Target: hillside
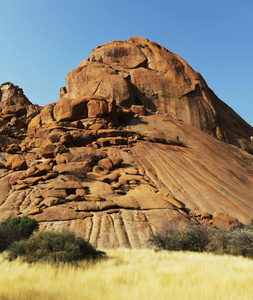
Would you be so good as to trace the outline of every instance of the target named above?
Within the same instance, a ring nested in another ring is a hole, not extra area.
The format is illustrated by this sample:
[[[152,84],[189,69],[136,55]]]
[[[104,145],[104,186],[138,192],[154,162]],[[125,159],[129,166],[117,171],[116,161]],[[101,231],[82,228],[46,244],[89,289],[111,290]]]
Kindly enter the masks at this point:
[[[157,44],[141,38],[132,38],[128,41],[111,42],[94,49],[88,59],[81,62],[77,68],[67,73],[65,86],[60,91],[60,99],[56,102],[39,107],[31,103],[20,88],[10,83],[2,84],[0,90],[0,145],[1,149],[0,166],[0,220],[10,216],[28,215],[38,219],[41,230],[48,229],[59,230],[69,228],[99,248],[145,247],[152,234],[174,225],[183,226],[192,222],[227,228],[249,223],[253,217],[253,145],[252,140],[253,128],[217,97],[209,88],[200,74],[196,72],[180,57]]]

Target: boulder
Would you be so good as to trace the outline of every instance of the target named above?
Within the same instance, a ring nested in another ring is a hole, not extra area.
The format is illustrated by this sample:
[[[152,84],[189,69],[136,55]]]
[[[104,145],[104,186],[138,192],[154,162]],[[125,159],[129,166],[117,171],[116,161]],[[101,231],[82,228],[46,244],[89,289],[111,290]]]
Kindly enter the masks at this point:
[[[212,225],[215,227],[226,229],[228,230],[234,227],[238,227],[242,226],[242,224],[238,219],[227,214],[219,211],[216,211],[213,215],[212,221]]]
[[[73,99],[64,97],[60,99],[59,99],[54,107],[54,118],[55,118],[57,122],[66,121],[74,121],[78,119],[85,118],[87,118],[87,101],[85,98]]]
[[[88,107],[88,116],[89,118],[93,118],[105,116],[108,114],[108,104],[106,99],[102,97],[96,96],[97,97],[92,96],[87,105]]]
[[[105,159],[101,159],[98,163],[98,166],[102,168],[102,169],[109,170],[109,171],[113,169],[114,167],[112,162],[110,158],[103,158]]]
[[[6,164],[6,168],[11,169],[15,171],[25,170],[27,169],[27,165],[26,161],[22,155],[12,155],[10,156],[9,156]]]
[[[106,199],[114,194],[113,187],[109,184],[104,182],[96,181],[90,185],[89,190],[91,194],[95,194],[101,196],[99,197],[104,198]]]
[[[96,194],[90,194],[88,195],[84,195],[85,200],[90,201],[102,201],[102,197],[101,199],[100,195]]]
[[[45,105],[43,109],[41,110],[40,115],[41,123],[44,124],[50,124],[54,122],[55,122],[54,116],[53,113],[54,108],[55,104],[56,103],[53,103]]]
[[[58,172],[60,174],[70,174],[78,176],[86,176],[86,174],[90,171],[92,167],[90,162],[86,161],[82,162],[73,162],[62,164],[57,165],[53,167],[53,171],[56,172]]]
[[[67,197],[67,193],[65,189],[54,189],[52,190],[46,190],[42,191],[42,193],[41,194],[44,199],[51,197],[55,197],[59,199],[65,199]]]
[[[51,144],[47,144],[44,148],[41,149],[41,156],[44,158],[54,158],[55,156],[54,152],[56,148],[56,146],[55,145],[50,143]]]

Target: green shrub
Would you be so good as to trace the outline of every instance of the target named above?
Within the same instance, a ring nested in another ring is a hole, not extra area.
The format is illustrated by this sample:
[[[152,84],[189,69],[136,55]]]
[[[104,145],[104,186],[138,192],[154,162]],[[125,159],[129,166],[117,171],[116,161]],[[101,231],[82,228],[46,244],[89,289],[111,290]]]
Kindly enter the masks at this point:
[[[8,218],[0,224],[0,252],[4,251],[6,249],[15,241],[19,241],[23,239],[27,239],[34,231],[38,229],[39,225],[37,221],[26,216],[24,216],[21,218],[17,217],[13,218],[10,217]]]
[[[22,240],[22,241],[13,243],[8,249],[8,259],[11,260],[21,257],[25,261],[30,262],[28,263],[38,262],[59,263],[63,262],[72,263],[76,263],[81,260],[86,259],[95,259],[100,258],[104,256],[104,252],[98,251],[89,243],[83,239],[79,237],[77,237],[72,233],[68,231],[62,231],[61,233],[46,231],[33,234],[28,240]]]
[[[20,218],[21,217],[8,218],[2,223],[4,227],[4,229],[7,233],[18,232],[20,233],[20,237],[21,239],[26,238],[28,238],[34,231],[38,229],[39,225],[38,221],[34,219],[32,219],[27,216],[23,216]]]

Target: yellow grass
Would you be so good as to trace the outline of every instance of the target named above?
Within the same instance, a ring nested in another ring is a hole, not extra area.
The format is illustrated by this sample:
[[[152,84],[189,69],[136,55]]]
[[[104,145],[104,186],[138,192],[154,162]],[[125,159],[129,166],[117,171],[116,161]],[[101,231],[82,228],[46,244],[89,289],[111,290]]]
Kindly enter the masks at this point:
[[[80,268],[65,266],[59,268],[44,264],[30,265],[18,261],[10,262],[3,260],[3,256],[0,256],[0,300],[30,300],[44,299],[57,300],[74,299],[89,300],[101,300],[105,299],[112,300],[145,300],[162,299],[181,300],[188,299],[215,300],[219,299],[240,300],[253,299],[253,260],[238,257],[226,256],[216,256],[209,254],[205,254],[174,252],[155,252],[151,250],[137,250],[120,249],[106,251],[110,259],[99,262],[94,265],[83,264]]]

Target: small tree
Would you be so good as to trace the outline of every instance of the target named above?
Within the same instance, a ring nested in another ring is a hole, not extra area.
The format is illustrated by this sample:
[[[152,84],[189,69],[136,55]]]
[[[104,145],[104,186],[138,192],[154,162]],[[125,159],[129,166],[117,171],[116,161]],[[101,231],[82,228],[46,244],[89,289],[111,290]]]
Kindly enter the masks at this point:
[[[39,225],[38,221],[34,219],[32,219],[26,216],[22,216],[24,217],[16,217],[12,218],[10,217],[8,218],[0,224],[0,251],[4,251],[6,249],[15,241],[19,241],[23,239],[27,239],[34,231],[38,229]]]

